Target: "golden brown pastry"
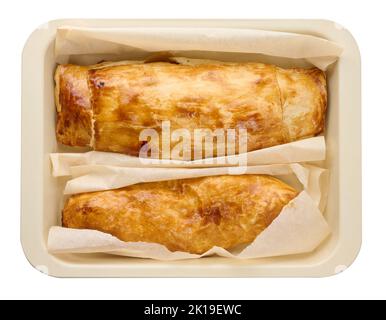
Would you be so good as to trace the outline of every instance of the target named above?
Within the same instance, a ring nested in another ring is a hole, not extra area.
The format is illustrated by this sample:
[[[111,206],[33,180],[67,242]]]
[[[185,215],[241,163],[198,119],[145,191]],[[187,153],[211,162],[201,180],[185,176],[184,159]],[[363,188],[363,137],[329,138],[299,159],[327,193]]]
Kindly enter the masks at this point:
[[[59,65],[56,70],[57,140],[64,144],[74,146],[91,146],[94,150],[116,152],[137,156],[144,143],[140,141],[139,134],[143,129],[152,128],[161,133],[161,121],[170,120],[171,130],[185,128],[191,132],[195,129],[235,129],[246,128],[248,133],[247,150],[251,151],[285,143],[316,135],[323,131],[327,101],[325,74],[317,68],[307,69],[282,69],[276,66],[257,63],[224,63],[206,62],[194,65],[162,62],[126,64],[122,62],[89,66]],[[172,149],[179,141],[173,141],[170,145]],[[193,142],[191,158],[194,157]],[[213,155],[218,155],[215,148]]]
[[[144,183],[114,190],[80,194],[70,197],[63,210],[62,221],[64,227],[83,229],[93,229],[114,235],[124,241],[139,241],[163,244],[172,251],[184,251],[197,254],[205,252],[214,246],[230,249],[238,245],[250,243],[278,216],[284,206],[297,196],[297,191],[279,180],[270,176],[262,175],[243,175],[241,176],[218,176],[161,182]]]
[[[88,76],[88,67],[69,65],[65,67],[58,66],[55,76],[56,83],[55,92],[57,111],[57,119],[56,128],[57,140],[65,145],[76,146],[89,146],[92,135],[92,107],[91,107],[89,90],[87,82]]]

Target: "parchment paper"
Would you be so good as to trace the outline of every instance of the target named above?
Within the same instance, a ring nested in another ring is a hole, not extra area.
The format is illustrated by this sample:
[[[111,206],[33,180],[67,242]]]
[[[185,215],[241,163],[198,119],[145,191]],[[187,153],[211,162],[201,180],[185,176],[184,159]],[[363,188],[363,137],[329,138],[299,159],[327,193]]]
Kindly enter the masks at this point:
[[[287,205],[269,227],[262,232],[250,245],[231,251],[215,247],[202,255],[196,255],[183,252],[171,252],[163,245],[140,242],[124,242],[108,234],[93,230],[81,230],[58,227],[52,227],[49,232],[48,247],[49,251],[55,253],[80,253],[103,252],[126,256],[168,260],[191,259],[216,254],[224,257],[245,259],[266,257],[309,252],[313,250],[326,238],[330,231],[328,226],[321,212],[327,186],[323,177],[327,170],[312,166],[303,166],[299,164],[285,165],[257,166],[247,168],[247,173],[265,173],[280,177],[284,181],[303,191],[292,201]],[[131,168],[96,166],[86,166],[81,168],[73,167],[76,174],[81,174],[81,176],[70,181],[74,187],[74,180],[79,192],[84,186],[87,190],[90,186],[102,189],[106,188],[110,189],[119,186],[121,182],[114,181],[112,172],[116,171],[117,176],[126,176],[126,185],[145,181],[155,181],[159,178],[163,179],[180,178],[182,174],[181,170],[185,172],[185,178],[201,176],[201,170],[205,170],[205,175],[228,174],[222,171],[226,168],[186,169],[154,168]],[[108,174],[102,171],[108,169]]]
[[[92,28],[63,26],[58,29],[56,38],[55,51],[59,63],[70,62],[84,64],[95,63],[102,59],[108,60],[131,59],[142,59],[148,57],[150,52],[168,52],[174,56],[182,55],[188,57],[221,60],[256,60],[267,63],[276,63],[268,57],[291,59],[294,64],[296,60],[303,60],[324,70],[342,53],[342,48],[337,44],[322,38],[309,35],[239,28],[186,28],[180,27],[176,28],[162,27],[158,28],[150,27],[126,28]],[[256,54],[263,55],[258,57]]]
[[[52,166],[52,174],[56,177],[70,175],[70,167],[76,166],[95,165],[102,165],[128,167],[154,167],[195,168],[206,167],[235,166],[240,162],[238,158],[246,156],[246,164],[250,166],[273,164],[283,164],[301,162],[321,161],[325,159],[325,141],[323,136],[319,136],[311,138],[250,152],[245,155],[239,155],[192,161],[164,160],[141,158],[115,153],[93,151],[82,153],[54,153],[50,154]]]

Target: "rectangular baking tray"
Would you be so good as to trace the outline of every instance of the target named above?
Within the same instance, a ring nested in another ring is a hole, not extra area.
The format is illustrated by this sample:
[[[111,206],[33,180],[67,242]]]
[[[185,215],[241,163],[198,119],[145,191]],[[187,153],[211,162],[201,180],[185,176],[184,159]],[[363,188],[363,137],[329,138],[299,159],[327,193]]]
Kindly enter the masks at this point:
[[[341,272],[351,265],[360,250],[361,240],[361,93],[360,55],[356,42],[348,30],[335,22],[324,20],[55,20],[42,25],[31,34],[24,47],[22,59],[22,147],[21,216],[21,242],[26,257],[33,267],[46,274],[58,277],[319,277],[333,275]],[[101,254],[78,254],[52,255],[47,250],[47,239],[49,228],[54,225],[60,225],[60,206],[65,179],[52,178],[49,154],[57,151],[55,132],[55,118],[53,73],[55,68],[54,45],[56,29],[64,25],[90,27],[201,27],[246,28],[301,33],[319,36],[338,43],[344,50],[338,62],[327,71],[328,80],[329,100],[326,132],[327,158],[324,164],[330,171],[330,186],[325,216],[332,230],[331,236],[313,253],[261,259],[237,260],[218,257],[209,257],[197,260],[166,262]]]

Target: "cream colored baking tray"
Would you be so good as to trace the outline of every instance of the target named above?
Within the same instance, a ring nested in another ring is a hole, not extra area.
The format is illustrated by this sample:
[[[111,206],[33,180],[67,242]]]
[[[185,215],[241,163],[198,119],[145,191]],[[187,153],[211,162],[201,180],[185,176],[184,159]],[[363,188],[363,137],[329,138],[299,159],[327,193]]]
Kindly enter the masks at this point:
[[[360,54],[355,41],[349,31],[334,22],[322,20],[56,20],[43,25],[34,31],[28,39],[23,51],[22,80],[22,180],[21,241],[26,257],[35,268],[49,275],[63,277],[251,277],[329,276],[344,271],[355,259],[361,246],[361,144],[360,119],[361,95]],[[326,134],[327,148],[327,159],[324,164],[331,170],[331,184],[325,216],[332,229],[332,235],[313,253],[264,259],[246,260],[231,260],[226,258],[214,257],[187,261],[165,262],[100,254],[92,254],[80,255],[72,254],[56,256],[48,253],[46,245],[49,227],[60,224],[60,207],[64,181],[51,176],[49,153],[57,151],[55,135],[55,114],[53,88],[54,54],[54,40],[57,27],[63,25],[94,27],[156,26],[215,27],[250,28],[301,33],[319,36],[336,42],[345,49],[338,62],[328,71],[329,95],[329,104]]]

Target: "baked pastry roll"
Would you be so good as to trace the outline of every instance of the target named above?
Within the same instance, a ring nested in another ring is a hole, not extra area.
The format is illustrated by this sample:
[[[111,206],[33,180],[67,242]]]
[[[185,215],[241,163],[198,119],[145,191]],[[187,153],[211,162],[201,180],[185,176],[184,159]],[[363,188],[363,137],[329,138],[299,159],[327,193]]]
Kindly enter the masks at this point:
[[[227,175],[160,182],[144,183],[113,190],[74,195],[70,197],[64,207],[62,214],[62,222],[64,227],[83,229],[93,229],[111,234],[124,241],[158,243],[164,245],[171,251],[182,251],[199,254],[205,252],[214,246],[230,249],[239,245],[251,243],[280,213],[283,207],[297,196],[297,191],[279,180],[270,176],[262,175],[251,175],[231,176]]]
[[[236,142],[239,128],[247,129],[247,152],[286,143],[317,135],[323,131],[327,103],[326,80],[324,73],[317,68],[307,69],[283,69],[275,66],[258,63],[235,63],[205,62],[198,64],[161,62],[143,63],[129,63],[121,62],[89,66],[59,65],[55,72],[57,119],[56,131],[58,143],[73,146],[91,146],[94,150],[116,152],[137,156],[145,143],[138,138],[142,129],[153,129],[161,135],[162,121],[170,121],[170,130],[184,128],[191,132],[195,129],[236,129]],[[215,142],[213,156],[218,156]],[[194,155],[194,146],[192,142],[191,159]],[[171,141],[172,148],[180,141]],[[160,158],[164,158],[160,149]],[[207,157],[204,150],[202,157]]]

